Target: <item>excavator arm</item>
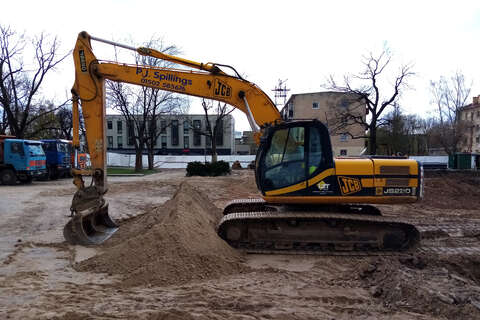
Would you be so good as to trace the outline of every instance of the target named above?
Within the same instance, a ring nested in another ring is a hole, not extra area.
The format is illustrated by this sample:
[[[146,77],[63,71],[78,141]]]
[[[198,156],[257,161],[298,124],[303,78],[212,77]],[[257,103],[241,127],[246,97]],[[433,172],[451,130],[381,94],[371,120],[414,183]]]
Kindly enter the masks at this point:
[[[245,113],[253,130],[257,133],[256,137],[258,143],[261,129],[282,122],[280,114],[272,101],[259,87],[237,75],[231,76],[224,72],[214,63],[200,63],[162,53],[156,50],[142,47],[136,48],[93,37],[85,32],[80,32],[73,53],[75,69],[75,82],[72,89],[73,113],[73,146],[76,153],[79,147],[79,102],[81,106],[85,124],[87,144],[91,159],[91,169],[87,170],[73,169],[74,183],[78,189],[73,198],[71,208],[72,218],[64,229],[64,236],[70,243],[87,244],[98,244],[109,238],[118,228],[108,214],[108,203],[102,196],[107,192],[105,119],[106,115],[105,80],[128,83],[194,96],[216,100],[232,105]],[[137,53],[177,63],[198,70],[184,70],[118,63],[98,60],[92,49],[92,40],[98,41],[136,51]],[[92,184],[86,187],[82,176],[92,176]]]

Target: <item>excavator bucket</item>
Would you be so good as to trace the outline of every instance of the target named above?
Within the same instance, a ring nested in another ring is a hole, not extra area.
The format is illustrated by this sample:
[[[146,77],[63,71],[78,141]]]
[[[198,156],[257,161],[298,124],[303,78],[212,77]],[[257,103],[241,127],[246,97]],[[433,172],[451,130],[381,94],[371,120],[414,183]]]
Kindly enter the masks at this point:
[[[108,239],[118,230],[118,226],[110,217],[108,213],[108,203],[106,203],[98,209],[93,209],[88,212],[81,214],[77,214],[64,226],[64,236],[68,243],[82,245],[94,245],[102,243]]]

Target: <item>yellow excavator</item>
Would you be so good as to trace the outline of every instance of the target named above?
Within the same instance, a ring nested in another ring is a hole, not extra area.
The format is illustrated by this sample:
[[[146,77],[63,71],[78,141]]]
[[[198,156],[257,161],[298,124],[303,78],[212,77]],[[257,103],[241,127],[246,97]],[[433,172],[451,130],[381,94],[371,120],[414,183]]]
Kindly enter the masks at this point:
[[[165,54],[156,50],[142,47],[135,48],[91,36],[85,32],[80,32],[74,50],[75,82],[72,90],[73,100],[73,144],[76,151],[79,147],[79,101],[85,121],[86,137],[92,165],[90,170],[73,168],[74,183],[78,188],[72,200],[70,221],[64,227],[64,235],[68,243],[86,245],[100,244],[109,238],[119,227],[108,215],[108,204],[104,198],[107,188],[106,172],[105,103],[105,79],[133,84],[224,102],[243,111],[256,135],[259,148],[256,158],[255,179],[263,198],[232,201],[226,206],[217,230],[219,236],[232,246],[250,252],[339,252],[347,251],[376,252],[406,250],[419,244],[419,232],[412,224],[384,216],[372,204],[400,204],[416,202],[423,197],[423,167],[415,160],[373,156],[369,157],[334,159],[328,129],[319,120],[284,120],[270,98],[254,84],[242,78],[232,67],[215,63],[200,63]],[[180,70],[97,60],[92,50],[91,41],[98,41],[135,51],[139,54],[165,60],[189,67],[194,70]],[[92,176],[90,186],[86,186],[82,176]],[[225,73],[230,68],[233,75]]]

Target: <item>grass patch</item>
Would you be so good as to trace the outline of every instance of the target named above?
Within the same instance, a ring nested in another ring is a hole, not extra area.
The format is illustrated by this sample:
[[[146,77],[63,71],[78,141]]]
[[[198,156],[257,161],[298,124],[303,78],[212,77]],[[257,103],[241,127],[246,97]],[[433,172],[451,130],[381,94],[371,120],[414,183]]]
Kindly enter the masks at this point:
[[[124,167],[108,167],[107,170],[107,175],[124,174],[142,174],[147,175],[151,174],[156,173],[159,171],[155,169],[152,170],[144,169],[138,172],[136,172],[134,168]]]

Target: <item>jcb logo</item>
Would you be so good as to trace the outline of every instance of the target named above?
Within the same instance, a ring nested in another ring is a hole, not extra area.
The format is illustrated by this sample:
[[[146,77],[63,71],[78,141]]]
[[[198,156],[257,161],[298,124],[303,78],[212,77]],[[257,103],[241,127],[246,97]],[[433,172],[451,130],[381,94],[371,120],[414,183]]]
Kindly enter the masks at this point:
[[[225,83],[217,79],[215,79],[214,95],[216,96],[225,97],[231,97],[231,87]]]
[[[348,177],[338,176],[338,181],[342,195],[345,195],[355,193],[361,190],[362,188],[360,180],[358,179]]]

